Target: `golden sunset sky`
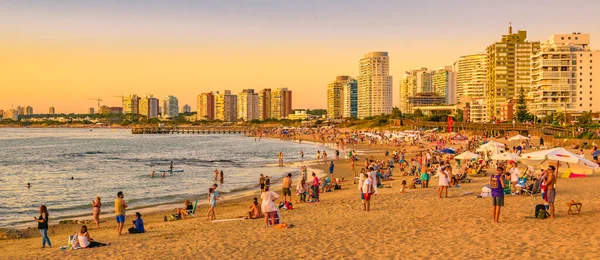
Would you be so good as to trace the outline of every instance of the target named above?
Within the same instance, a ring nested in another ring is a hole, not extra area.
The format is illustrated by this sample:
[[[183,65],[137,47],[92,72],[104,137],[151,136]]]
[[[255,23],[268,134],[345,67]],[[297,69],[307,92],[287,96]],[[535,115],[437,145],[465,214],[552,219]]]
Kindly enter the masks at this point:
[[[153,94],[161,100],[166,95],[178,96],[180,105],[190,104],[195,111],[196,96],[202,92],[230,90],[236,93],[245,88],[257,89],[287,87],[293,91],[293,108],[326,108],[326,86],[338,75],[357,76],[359,59],[368,51],[389,51],[391,73],[394,78],[394,102],[398,102],[398,85],[405,71],[422,67],[435,68],[453,64],[460,55],[480,52],[507,32],[508,22],[512,22],[514,30],[528,30],[529,40],[546,40],[553,33],[591,33],[592,47],[599,46],[595,41],[600,32],[600,6],[597,1],[579,1],[576,6],[560,1],[545,1],[542,5],[537,1],[443,1],[360,1],[356,0],[306,1],[68,1],[41,1],[0,1],[0,109],[31,105],[36,113],[44,113],[53,105],[59,113],[83,113],[98,104],[89,98],[101,97],[108,106],[120,106],[120,95],[136,94],[140,95]]]

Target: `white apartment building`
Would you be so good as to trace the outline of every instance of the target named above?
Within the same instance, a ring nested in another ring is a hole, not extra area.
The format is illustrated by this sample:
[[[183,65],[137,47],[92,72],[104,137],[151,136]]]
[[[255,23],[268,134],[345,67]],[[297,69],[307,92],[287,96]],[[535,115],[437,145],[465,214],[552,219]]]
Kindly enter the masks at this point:
[[[392,76],[389,75],[389,58],[387,52],[372,52],[364,55],[364,56],[360,61],[358,81],[358,117],[361,118],[383,114],[387,114],[391,113],[392,107]]]
[[[163,101],[163,114],[162,116],[166,118],[170,118],[177,117],[179,114],[179,110],[178,99],[173,96],[169,95],[165,97]]]
[[[253,89],[245,89],[240,93],[238,94],[237,101],[237,111],[238,117],[246,121],[249,121],[259,119],[258,104],[258,93],[255,93]]]
[[[129,96],[123,96],[122,99],[123,113],[126,114],[139,114],[139,102],[140,98],[136,95],[131,95]]]
[[[487,103],[485,99],[483,98],[479,98],[481,99],[473,99],[470,103],[470,122],[475,123],[481,123],[486,122],[488,121],[487,110]]]
[[[487,69],[486,56],[483,52],[478,54],[474,54],[462,56],[455,62],[454,66],[455,74],[456,96],[457,102],[461,103],[468,97],[474,99],[480,99],[486,97],[486,77]]]
[[[531,112],[540,117],[563,111],[570,112],[579,112],[586,111],[595,112],[600,111],[600,105],[594,103],[593,95],[600,93],[600,84],[594,82],[594,77],[600,80],[597,75],[600,75],[600,66],[595,66],[594,63],[600,65],[600,52],[589,49],[590,39],[589,34],[571,33],[573,34],[553,34],[550,39],[542,43],[540,49],[532,57],[532,91],[529,95],[533,104]]]

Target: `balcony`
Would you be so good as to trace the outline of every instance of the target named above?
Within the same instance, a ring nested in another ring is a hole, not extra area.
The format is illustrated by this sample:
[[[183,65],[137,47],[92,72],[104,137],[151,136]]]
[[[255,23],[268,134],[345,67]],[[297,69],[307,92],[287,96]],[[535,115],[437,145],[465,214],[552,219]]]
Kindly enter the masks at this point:
[[[541,74],[541,78],[571,78],[572,76],[572,72],[568,71],[542,71]]]

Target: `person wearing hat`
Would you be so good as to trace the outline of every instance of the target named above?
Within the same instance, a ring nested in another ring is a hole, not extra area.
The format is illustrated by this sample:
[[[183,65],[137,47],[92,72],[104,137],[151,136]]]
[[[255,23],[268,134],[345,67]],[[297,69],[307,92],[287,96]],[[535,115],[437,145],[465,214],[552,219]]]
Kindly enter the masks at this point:
[[[135,214],[136,216],[135,220],[132,221],[133,225],[134,226],[128,229],[130,230],[128,230],[130,234],[143,233],[145,232],[143,219],[140,217],[142,216],[140,212],[136,212]]]

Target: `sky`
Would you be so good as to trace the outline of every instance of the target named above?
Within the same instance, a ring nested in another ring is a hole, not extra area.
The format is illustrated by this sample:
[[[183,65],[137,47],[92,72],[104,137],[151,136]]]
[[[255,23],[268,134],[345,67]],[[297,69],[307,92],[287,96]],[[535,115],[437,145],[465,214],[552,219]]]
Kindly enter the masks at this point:
[[[399,103],[399,83],[405,71],[422,67],[435,68],[451,65],[462,55],[482,52],[505,34],[510,21],[514,30],[528,30],[528,39],[543,41],[555,33],[591,33],[591,47],[599,50],[595,41],[600,32],[600,1],[583,0],[571,5],[564,1],[547,0],[543,2],[526,0],[480,1],[322,0],[271,0],[263,1],[241,0],[198,1],[118,0],[54,1],[0,0],[0,109],[31,105],[36,113],[45,113],[51,105],[60,113],[85,113],[89,107],[98,107],[95,98],[101,98],[106,106],[121,106],[121,95],[135,94],[140,95],[152,94],[162,100],[165,95],[178,96],[180,105],[190,104],[195,111],[196,96],[202,92],[232,90],[235,94],[246,88],[258,89],[287,87],[293,91],[293,108],[326,108],[326,86],[338,75],[357,76],[359,59],[370,51],[388,51],[390,58],[390,69],[394,85],[394,105]]]

